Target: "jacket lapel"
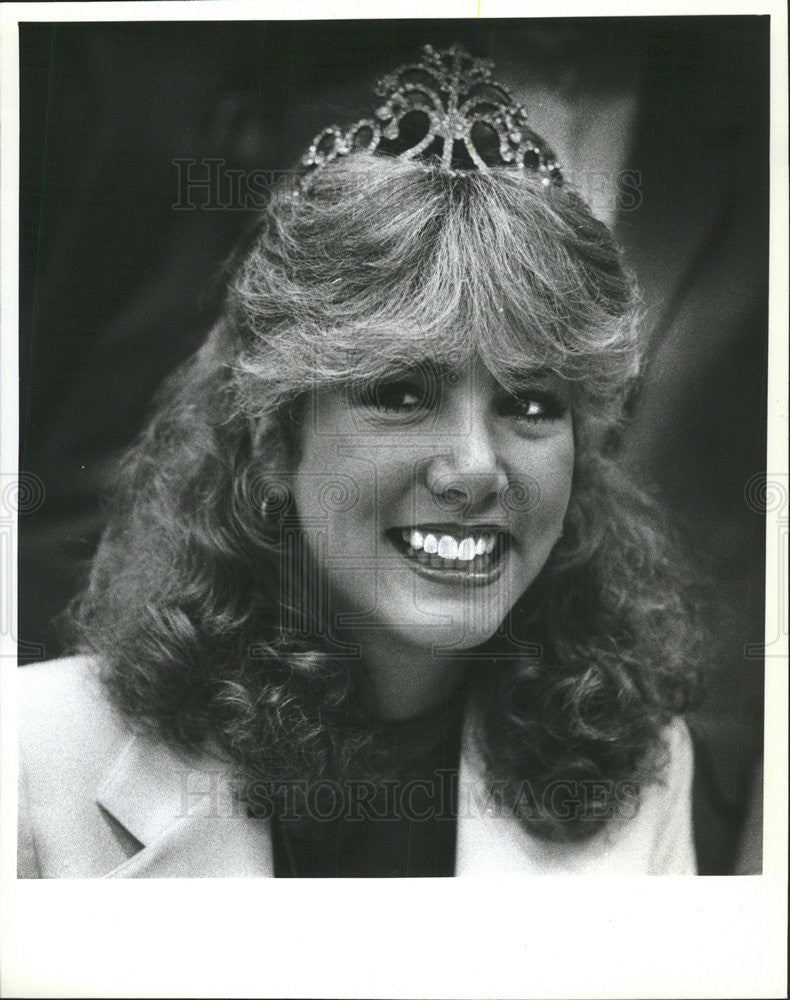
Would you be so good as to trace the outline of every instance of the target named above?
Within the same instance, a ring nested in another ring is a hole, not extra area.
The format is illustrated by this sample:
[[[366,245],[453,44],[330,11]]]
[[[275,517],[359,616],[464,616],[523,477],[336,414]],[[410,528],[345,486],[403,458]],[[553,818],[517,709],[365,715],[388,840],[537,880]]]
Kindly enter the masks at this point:
[[[459,767],[457,837],[456,842],[456,876],[540,873],[542,869],[540,861],[540,844],[528,835],[516,818],[496,801],[485,778],[485,764],[474,742],[472,721],[468,714],[465,724],[462,754]]]
[[[126,744],[100,788],[97,798],[98,804],[144,846],[140,851],[108,873],[107,877],[266,877],[274,874],[269,821],[249,818],[235,793],[235,783],[229,766],[208,756],[188,758],[141,735],[135,735]]]
[[[469,712],[465,721],[463,748],[459,771],[459,793],[455,876],[476,875],[540,875],[601,874],[645,869],[638,850],[625,840],[619,847],[615,846],[622,831],[622,825],[614,822],[598,835],[582,842],[564,843],[542,839],[527,831],[511,810],[496,800],[486,779],[486,766],[475,741],[473,715]],[[640,824],[636,823],[631,830],[636,833]]]

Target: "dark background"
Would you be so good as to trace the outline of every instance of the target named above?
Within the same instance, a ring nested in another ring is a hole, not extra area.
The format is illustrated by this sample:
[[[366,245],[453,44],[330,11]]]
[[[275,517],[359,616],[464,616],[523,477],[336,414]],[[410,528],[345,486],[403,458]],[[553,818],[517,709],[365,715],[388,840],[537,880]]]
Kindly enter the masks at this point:
[[[322,125],[350,120],[339,111],[380,74],[415,55],[420,44],[461,41],[472,51],[509,64],[510,77],[583,117],[627,94],[636,101],[624,146],[626,167],[639,176],[639,206],[621,204],[614,227],[642,287],[650,368],[624,443],[630,467],[664,499],[690,551],[714,581],[709,623],[714,637],[705,704],[691,719],[697,751],[695,794],[698,851],[703,874],[759,869],[763,683],[764,520],[759,498],[765,466],[768,222],[768,17],[709,17],[525,21],[239,22],[21,25],[20,384],[20,465],[29,500],[20,510],[18,637],[21,663],[50,658],[64,651],[53,620],[76,591],[102,524],[101,497],[117,454],[141,428],[152,392],[167,372],[199,345],[218,308],[214,276],[252,215],[236,209],[179,211],[175,158],[223,158],[226,170],[287,169]]]

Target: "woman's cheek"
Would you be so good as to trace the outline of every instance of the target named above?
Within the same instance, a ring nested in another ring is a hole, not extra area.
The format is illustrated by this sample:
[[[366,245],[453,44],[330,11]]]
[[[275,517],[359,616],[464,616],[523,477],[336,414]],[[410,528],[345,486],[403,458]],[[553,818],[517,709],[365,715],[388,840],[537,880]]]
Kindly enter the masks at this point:
[[[548,528],[559,522],[558,535],[570,498],[573,478],[575,453],[572,430],[569,425],[563,432],[545,443],[545,447],[538,449],[529,455],[525,465],[527,469],[527,494],[532,493],[528,506],[533,526]]]

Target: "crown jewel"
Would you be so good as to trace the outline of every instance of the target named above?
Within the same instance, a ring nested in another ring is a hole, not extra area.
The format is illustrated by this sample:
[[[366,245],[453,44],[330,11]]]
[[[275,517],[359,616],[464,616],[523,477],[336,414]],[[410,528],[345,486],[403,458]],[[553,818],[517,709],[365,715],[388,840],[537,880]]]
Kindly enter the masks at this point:
[[[439,159],[448,169],[463,171],[473,169],[486,172],[493,166],[509,166],[538,173],[545,184],[562,184],[562,175],[553,153],[546,143],[528,127],[525,109],[514,100],[509,90],[492,79],[493,63],[472,57],[457,44],[442,52],[426,44],[420,62],[399,67],[378,82],[375,93],[385,99],[372,118],[361,119],[345,131],[336,125],[329,126],[317,135],[300,161],[310,171],[350,153],[376,151],[405,158]]]

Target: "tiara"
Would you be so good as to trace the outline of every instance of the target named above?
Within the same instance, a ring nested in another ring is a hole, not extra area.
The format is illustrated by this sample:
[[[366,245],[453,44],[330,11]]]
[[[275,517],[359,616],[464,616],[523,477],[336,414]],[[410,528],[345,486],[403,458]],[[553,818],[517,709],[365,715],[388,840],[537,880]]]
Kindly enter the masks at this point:
[[[385,76],[376,84],[375,93],[385,101],[370,118],[362,119],[345,130],[336,125],[327,126],[316,136],[300,161],[309,173],[345,155],[358,152],[381,153],[402,158],[440,161],[449,171],[462,172],[476,169],[485,173],[493,166],[507,166],[540,174],[544,185],[562,185],[561,170],[551,149],[528,125],[525,108],[515,101],[509,90],[492,79],[493,62],[473,57],[456,44],[441,52],[426,44],[419,62],[402,66]]]

